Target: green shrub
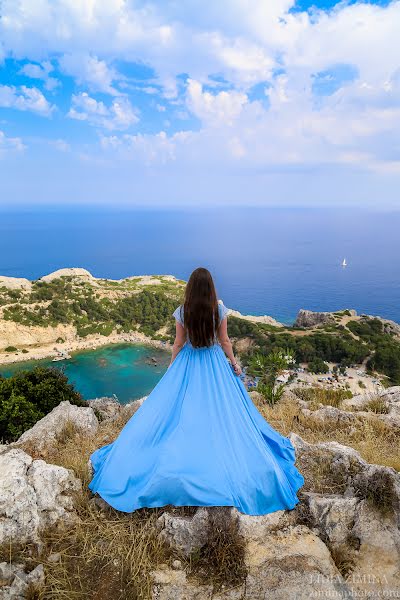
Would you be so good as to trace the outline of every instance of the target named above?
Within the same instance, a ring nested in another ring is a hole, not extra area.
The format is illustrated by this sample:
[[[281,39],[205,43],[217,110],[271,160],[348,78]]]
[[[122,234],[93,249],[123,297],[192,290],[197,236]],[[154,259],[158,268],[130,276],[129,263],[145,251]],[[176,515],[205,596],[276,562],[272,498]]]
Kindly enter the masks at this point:
[[[329,371],[329,367],[323,360],[319,358],[314,359],[308,363],[308,370],[309,372],[317,374],[322,373],[326,373]]]
[[[76,405],[81,406],[87,405],[80,395],[68,381],[67,377],[58,369],[52,368],[37,367],[31,371],[21,371],[8,378],[0,376],[0,439],[11,441],[15,438],[20,436],[24,431],[32,426],[62,401],[67,400]]]
[[[16,352],[19,350],[14,346],[10,346],[12,345],[5,347],[5,352]]]

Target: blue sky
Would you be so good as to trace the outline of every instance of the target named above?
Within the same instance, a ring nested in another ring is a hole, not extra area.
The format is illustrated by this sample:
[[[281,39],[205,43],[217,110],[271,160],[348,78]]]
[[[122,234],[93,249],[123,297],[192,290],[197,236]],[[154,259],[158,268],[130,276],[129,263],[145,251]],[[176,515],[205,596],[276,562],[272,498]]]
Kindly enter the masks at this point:
[[[102,203],[107,204],[317,204],[397,205],[400,176],[400,2],[293,2],[289,0],[221,0],[217,3],[160,1],[72,0],[3,0],[0,27],[0,204]]]

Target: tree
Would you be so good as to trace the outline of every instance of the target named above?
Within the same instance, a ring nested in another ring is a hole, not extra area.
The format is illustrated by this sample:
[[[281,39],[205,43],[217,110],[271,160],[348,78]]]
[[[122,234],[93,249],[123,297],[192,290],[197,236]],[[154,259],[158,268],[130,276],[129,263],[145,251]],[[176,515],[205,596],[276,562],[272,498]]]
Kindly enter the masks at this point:
[[[308,366],[308,370],[309,372],[317,374],[322,373],[326,373],[329,371],[329,367],[323,360],[319,358],[316,358],[309,362]]]
[[[285,383],[278,383],[279,376],[291,365],[295,364],[294,352],[289,349],[284,350],[276,350],[272,351],[266,355],[259,353],[255,354],[251,359],[249,365],[249,372],[254,375],[260,378],[256,389],[261,393],[269,404],[273,405],[281,399],[285,387]]]

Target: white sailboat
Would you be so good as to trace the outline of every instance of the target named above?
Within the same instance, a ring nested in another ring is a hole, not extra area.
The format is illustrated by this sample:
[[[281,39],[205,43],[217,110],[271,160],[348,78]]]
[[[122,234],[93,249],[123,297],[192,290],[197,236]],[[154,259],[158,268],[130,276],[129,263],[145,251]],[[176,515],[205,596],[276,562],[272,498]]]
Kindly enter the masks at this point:
[[[347,265],[346,258],[344,258],[341,264],[342,264],[342,267],[346,267]]]

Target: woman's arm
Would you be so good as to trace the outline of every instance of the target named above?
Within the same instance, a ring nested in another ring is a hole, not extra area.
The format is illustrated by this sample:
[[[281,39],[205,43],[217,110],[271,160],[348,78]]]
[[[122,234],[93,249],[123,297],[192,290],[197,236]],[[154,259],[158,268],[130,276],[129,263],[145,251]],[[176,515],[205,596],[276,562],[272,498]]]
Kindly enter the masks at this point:
[[[224,318],[221,323],[219,327],[217,336],[220,343],[224,351],[231,363],[237,376],[242,372],[240,367],[237,363],[234,356],[232,346],[227,330],[227,318]]]
[[[186,341],[186,337],[184,328],[176,319],[176,332],[175,339],[172,350],[172,355],[170,363],[170,367],[177,355],[184,345]]]

